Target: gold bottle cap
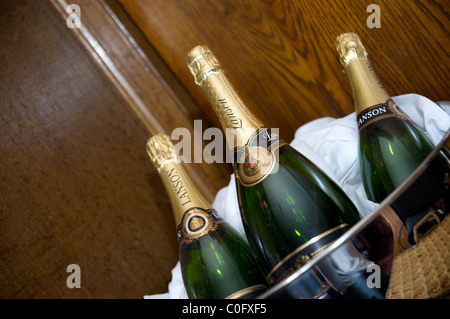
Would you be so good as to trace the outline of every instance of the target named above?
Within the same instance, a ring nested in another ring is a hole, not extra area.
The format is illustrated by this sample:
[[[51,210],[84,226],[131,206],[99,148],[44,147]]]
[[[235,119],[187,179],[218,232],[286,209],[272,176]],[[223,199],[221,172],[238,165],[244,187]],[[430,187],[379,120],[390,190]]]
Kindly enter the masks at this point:
[[[345,68],[351,60],[356,59],[368,59],[368,54],[361,41],[359,36],[354,33],[345,33],[338,36],[334,42],[334,46],[337,53],[340,61]]]
[[[152,137],[147,141],[146,148],[148,154],[153,164],[159,171],[163,164],[167,161],[173,161],[179,163],[180,159],[176,152],[173,144],[168,136],[164,134],[157,134]]]
[[[200,85],[203,80],[208,74],[210,72],[214,72],[221,68],[220,64],[217,59],[212,53],[208,47],[204,45],[200,45],[195,47],[187,54],[186,58],[186,62],[191,72],[195,79],[196,84]]]

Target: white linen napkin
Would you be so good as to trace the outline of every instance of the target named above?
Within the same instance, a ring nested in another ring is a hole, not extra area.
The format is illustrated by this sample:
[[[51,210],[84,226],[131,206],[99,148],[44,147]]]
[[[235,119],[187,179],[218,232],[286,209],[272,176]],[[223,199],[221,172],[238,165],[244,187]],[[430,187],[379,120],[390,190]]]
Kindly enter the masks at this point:
[[[294,139],[290,144],[313,162],[320,168],[344,190],[354,203],[363,218],[379,205],[369,201],[365,194],[359,173],[358,152],[358,143],[359,139],[355,112],[339,119],[325,117],[314,120],[299,127],[295,133]],[[438,144],[450,127],[450,115],[441,107],[424,96],[413,94],[400,95],[393,98],[394,102],[420,127],[424,129],[434,144]],[[240,216],[235,185],[234,174],[231,174],[229,185],[218,191],[213,206],[223,218],[245,236],[244,230]],[[172,299],[184,299],[188,297],[183,283],[179,260],[172,270],[172,279],[168,286],[168,293],[152,295],[145,295],[144,299],[155,299],[159,298]]]

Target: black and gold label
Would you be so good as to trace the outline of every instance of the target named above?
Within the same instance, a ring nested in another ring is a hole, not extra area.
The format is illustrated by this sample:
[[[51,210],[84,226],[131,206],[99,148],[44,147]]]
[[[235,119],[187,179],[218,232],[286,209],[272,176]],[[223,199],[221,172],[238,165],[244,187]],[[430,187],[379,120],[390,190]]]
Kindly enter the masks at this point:
[[[280,261],[269,273],[267,277],[267,282],[272,285],[278,282],[300,268],[311,260],[319,253],[331,245],[336,240],[346,232],[350,227],[346,224],[342,224],[325,232],[313,238],[306,243],[296,249]]]
[[[400,118],[406,120],[410,120],[407,116],[398,110],[398,107],[392,99],[388,99],[385,103],[381,103],[367,108],[361,112],[357,116],[357,121],[358,129],[361,130],[369,124],[381,119],[389,117],[395,117]]]
[[[247,187],[255,185],[265,179],[269,174],[274,173],[278,159],[278,148],[286,143],[281,141],[276,133],[271,132],[265,128],[261,128],[252,135],[245,146],[234,148],[236,162],[235,165],[235,177],[239,180],[240,184]]]
[[[223,221],[214,209],[210,209],[206,210],[198,207],[194,207],[185,212],[183,216],[180,224],[178,227],[178,240],[180,245],[185,244],[189,244],[201,237],[215,230],[219,224],[223,222]]]

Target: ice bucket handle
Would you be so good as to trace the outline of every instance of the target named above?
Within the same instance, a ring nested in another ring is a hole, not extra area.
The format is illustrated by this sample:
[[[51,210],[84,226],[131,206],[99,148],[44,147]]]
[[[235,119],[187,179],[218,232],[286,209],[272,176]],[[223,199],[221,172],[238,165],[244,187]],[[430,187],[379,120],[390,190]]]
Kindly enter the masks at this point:
[[[433,229],[440,223],[440,219],[437,214],[433,211],[430,211],[414,226],[413,230],[414,242],[417,243],[421,237],[422,237],[432,230]],[[430,229],[425,233],[421,235],[419,235],[419,231],[422,226],[429,221],[430,218],[434,218],[436,220],[436,224]]]

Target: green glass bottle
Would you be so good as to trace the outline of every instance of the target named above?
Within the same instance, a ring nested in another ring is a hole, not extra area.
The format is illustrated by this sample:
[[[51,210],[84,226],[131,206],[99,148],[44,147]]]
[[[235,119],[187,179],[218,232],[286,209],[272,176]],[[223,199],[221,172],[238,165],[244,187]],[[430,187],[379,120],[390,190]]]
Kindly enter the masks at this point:
[[[221,299],[225,298],[240,299],[254,298],[268,289],[267,284],[256,263],[248,245],[238,232],[222,219],[198,190],[183,167],[168,136],[163,134],[158,134],[149,139],[147,143],[147,151],[162,180],[170,199],[176,223],[178,225],[179,257],[183,280],[189,298],[202,299]]]
[[[357,209],[339,186],[328,177],[315,165],[291,146],[280,139],[274,129],[270,130],[264,127],[255,116],[250,113],[226,77],[218,61],[206,46],[198,46],[191,50],[187,56],[187,63],[197,83],[202,87],[221,122],[229,148],[234,154],[233,161],[239,205],[244,228],[249,242],[270,286],[275,284],[303,265],[340,236],[360,219]]]
[[[411,174],[430,153],[435,147],[424,132],[401,111],[383,87],[372,67],[365,49],[358,35],[351,33],[346,33],[339,36],[334,43],[341,63],[347,74],[352,88],[357,117],[357,123],[359,131],[359,154],[360,170],[363,183],[368,198],[375,202],[381,202],[403,182],[408,178]]]

